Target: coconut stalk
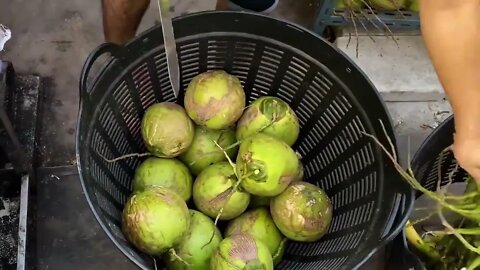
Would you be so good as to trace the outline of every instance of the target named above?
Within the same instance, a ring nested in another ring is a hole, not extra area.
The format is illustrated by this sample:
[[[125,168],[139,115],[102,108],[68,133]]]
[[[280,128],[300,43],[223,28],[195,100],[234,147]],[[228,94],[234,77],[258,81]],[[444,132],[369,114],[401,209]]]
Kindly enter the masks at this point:
[[[400,175],[409,183],[412,188],[421,192],[437,202],[437,207],[438,215],[445,230],[450,235],[454,235],[455,237],[466,249],[474,254],[480,255],[480,250],[479,243],[472,244],[466,239],[464,235],[471,235],[474,231],[479,230],[478,225],[480,222],[480,206],[478,203],[480,195],[478,186],[473,179],[469,179],[472,183],[467,188],[467,193],[460,196],[446,195],[445,190],[436,193],[425,188],[418,181],[415,177],[410,165],[405,169],[399,164],[393,144],[386,131],[382,121],[380,121],[381,126],[384,133],[387,137],[390,148],[390,151],[373,135],[361,132],[366,136],[372,139],[382,150],[389,158]],[[475,225],[477,227],[460,230],[455,228],[448,222],[443,214],[443,209],[447,209],[461,215],[467,220]],[[449,174],[449,182],[447,185],[451,183],[454,172]],[[450,146],[442,152],[441,156],[444,151],[451,150]],[[439,183],[436,189],[439,189],[440,185]]]

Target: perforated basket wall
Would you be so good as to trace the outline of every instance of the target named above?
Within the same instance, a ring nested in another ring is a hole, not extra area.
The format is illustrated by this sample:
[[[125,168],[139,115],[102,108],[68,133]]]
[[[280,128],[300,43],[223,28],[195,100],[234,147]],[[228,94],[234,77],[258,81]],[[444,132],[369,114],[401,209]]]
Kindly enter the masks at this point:
[[[433,191],[437,190],[438,183],[440,180],[440,186],[444,186],[450,182],[463,182],[467,179],[468,175],[465,170],[459,167],[458,163],[454,156],[453,152],[445,149],[453,144],[454,126],[454,120],[453,116],[450,116],[429,135],[416,153],[411,162],[413,171],[418,181],[427,189]],[[421,196],[420,192],[417,196]]]
[[[397,234],[405,221],[406,211],[399,213],[398,209],[404,204],[409,205],[411,191],[394,170],[381,151],[362,131],[377,136],[382,143],[388,144],[379,121],[383,121],[389,136],[394,140],[390,119],[382,102],[372,85],[351,61],[328,43],[308,31],[282,21],[254,14],[226,12],[207,12],[182,17],[174,20],[181,71],[181,84],[184,89],[196,74],[213,69],[223,69],[239,77],[245,89],[248,102],[265,95],[277,96],[288,102],[298,115],[301,126],[301,135],[294,147],[303,157],[306,180],[323,188],[330,196],[334,205],[334,218],[328,234],[317,243],[289,243],[285,257],[277,269],[354,269],[367,260],[374,252]],[[81,109],[77,131],[77,151],[80,176],[89,203],[103,229],[114,242],[131,260],[144,269],[153,269],[151,257],[138,252],[125,241],[120,229],[120,215],[124,204],[131,191],[131,180],[135,169],[141,160],[135,157],[108,164],[104,158],[112,158],[131,153],[141,153],[146,151],[140,135],[140,120],[146,108],[158,101],[176,101],[169,83],[161,29],[156,26],[122,48],[106,43],[95,50],[85,64],[81,81]],[[90,87],[86,87],[87,76],[94,61],[102,54],[108,52],[114,55],[97,75]]]

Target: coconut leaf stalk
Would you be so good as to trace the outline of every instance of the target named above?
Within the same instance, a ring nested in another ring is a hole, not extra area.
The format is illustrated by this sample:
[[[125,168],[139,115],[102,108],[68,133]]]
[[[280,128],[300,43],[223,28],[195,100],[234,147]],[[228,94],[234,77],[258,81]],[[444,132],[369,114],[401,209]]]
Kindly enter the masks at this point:
[[[470,177],[466,179],[467,187],[463,195],[451,195],[446,192],[448,186],[453,182],[452,178],[458,168],[458,164],[448,176],[449,181],[443,189],[440,185],[441,181],[441,174],[439,173],[437,192],[426,189],[416,178],[411,168],[404,169],[398,162],[394,147],[381,121],[380,122],[384,132],[389,141],[390,151],[376,138],[372,135],[365,133],[363,134],[372,139],[385,153],[389,158],[398,172],[407,183],[414,189],[422,193],[431,199],[436,203],[436,208],[435,212],[438,216],[444,229],[440,231],[431,231],[426,233],[424,237],[420,240],[416,234],[413,227],[409,226],[411,222],[407,223],[406,231],[408,240],[412,247],[425,255],[426,261],[430,269],[438,270],[457,269],[475,269],[479,268],[480,254],[480,191],[478,182]],[[455,226],[449,223],[445,217],[444,212],[446,210],[459,214],[462,218],[461,222]],[[452,151],[450,146],[441,153],[442,156],[446,151]]]

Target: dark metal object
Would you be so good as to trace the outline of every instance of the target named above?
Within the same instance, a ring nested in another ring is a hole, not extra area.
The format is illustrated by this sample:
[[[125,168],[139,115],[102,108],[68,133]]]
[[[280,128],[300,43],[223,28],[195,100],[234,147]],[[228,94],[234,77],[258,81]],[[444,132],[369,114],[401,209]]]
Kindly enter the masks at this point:
[[[160,14],[162,31],[164,40],[168,71],[170,82],[176,98],[178,97],[180,90],[180,74],[178,58],[175,39],[174,32],[172,24],[171,17],[169,10],[170,9],[169,0],[157,0]]]
[[[27,270],[27,246],[29,242],[27,238],[28,235],[31,234],[28,222],[29,220],[29,215],[32,216],[29,210],[30,192],[30,177],[27,173],[21,177],[20,198],[20,204],[18,224],[18,238],[17,261],[17,270]]]
[[[0,130],[0,145],[12,164],[14,169],[20,174],[28,172],[31,164],[28,164],[25,154],[25,150],[21,144],[18,138],[6,109],[6,102],[5,98],[7,94],[13,91],[15,74],[12,64],[9,62],[0,61],[0,122],[2,130]]]
[[[13,169],[0,169],[0,269],[10,270],[16,269],[17,257],[19,223],[20,185],[20,179]]]
[[[372,26],[373,22],[378,28],[383,29],[387,26],[392,29],[419,30],[420,28],[420,22],[418,13],[403,10],[397,11],[380,11],[373,9],[374,13],[369,8],[364,8],[361,12],[355,11],[357,16],[354,17],[357,27],[361,27],[362,23],[366,26]],[[335,6],[337,1],[335,0],[320,0],[320,7],[317,12],[314,25],[314,29],[318,34],[323,34],[327,26],[338,26],[353,25],[351,15],[343,10],[336,10]]]
[[[16,195],[15,196],[17,210],[15,218],[10,224],[10,229],[15,236],[15,250],[10,250],[11,254],[14,258],[16,265],[5,269],[15,269],[19,270],[32,269],[32,265],[27,263],[27,259],[32,252],[32,243],[35,233],[33,226],[33,204],[29,203],[32,199],[31,194],[34,188],[31,171],[34,163],[33,161],[35,144],[35,139],[37,123],[37,110],[40,87],[40,81],[38,77],[34,76],[20,76],[14,75],[13,69],[8,62],[7,68],[3,78],[4,86],[2,93],[4,100],[2,104],[9,121],[12,126],[13,132],[18,135],[17,139],[23,154],[22,158],[16,160],[16,162],[22,162],[20,167],[14,163],[14,166],[7,166],[12,160],[7,157],[3,159],[8,163],[1,164],[1,167],[13,167],[17,170],[11,169],[0,169],[0,186],[4,187],[8,185],[15,188]],[[13,145],[7,132],[4,132],[1,138],[3,152],[12,151]],[[0,188],[0,193],[3,193],[4,189]]]
[[[385,106],[374,87],[356,65],[336,48],[316,35],[291,23],[265,16],[243,12],[204,12],[177,18],[173,20],[180,63],[182,85],[184,89],[195,75],[208,70],[223,69],[239,78],[244,86],[248,102],[265,95],[277,96],[289,103],[299,117],[302,129],[301,135],[294,147],[302,156],[305,167],[306,180],[320,186],[330,195],[335,206],[333,223],[328,234],[320,241],[310,244],[290,242],[283,260],[277,269],[356,269],[400,232],[409,214],[413,200],[413,191],[400,177],[389,160],[375,143],[363,135],[362,131],[374,135],[385,145],[389,145],[379,120],[385,125],[389,137],[395,142],[393,128]],[[76,137],[77,162],[81,180],[88,202],[103,229],[122,252],[142,269],[154,269],[151,257],[137,251],[125,239],[120,229],[120,215],[124,204],[131,191],[132,174],[141,160],[134,158],[108,163],[105,158],[113,158],[130,153],[141,153],[146,151],[140,135],[140,120],[146,108],[156,102],[182,100],[183,91],[176,100],[170,87],[161,27],[157,26],[142,34],[124,47],[106,44],[93,51],[85,64],[80,81],[81,104]],[[90,69],[97,58],[109,52],[114,56],[96,76],[89,88],[86,84]]]

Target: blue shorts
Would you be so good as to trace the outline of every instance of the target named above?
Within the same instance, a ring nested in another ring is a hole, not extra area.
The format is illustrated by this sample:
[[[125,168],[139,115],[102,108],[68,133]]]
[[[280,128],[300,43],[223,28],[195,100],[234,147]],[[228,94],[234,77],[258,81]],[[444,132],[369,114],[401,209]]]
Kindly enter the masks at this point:
[[[227,0],[230,9],[233,10],[248,10],[258,12],[268,13],[272,11],[277,5],[279,0]]]

